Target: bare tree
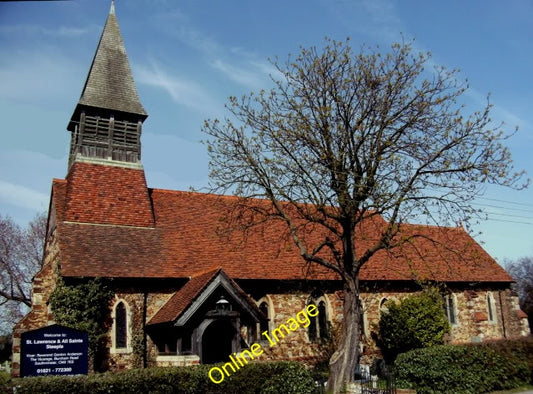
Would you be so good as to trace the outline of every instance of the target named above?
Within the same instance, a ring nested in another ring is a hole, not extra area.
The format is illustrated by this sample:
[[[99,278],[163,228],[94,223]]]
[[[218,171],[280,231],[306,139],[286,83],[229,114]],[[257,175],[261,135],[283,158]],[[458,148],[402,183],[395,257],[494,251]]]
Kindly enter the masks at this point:
[[[31,282],[34,275],[38,272],[42,265],[42,257],[46,231],[47,213],[38,213],[26,228],[22,228],[9,217],[0,215],[0,313],[3,323],[2,330],[9,331],[15,322],[19,320],[31,305]]]
[[[344,295],[344,315],[337,348],[330,360],[329,389],[338,392],[346,382],[353,380],[354,367],[358,360],[361,329],[361,312],[359,274],[362,267],[380,250],[390,250],[405,242],[406,238],[397,236],[403,223],[415,218],[440,223],[468,219],[477,212],[470,203],[481,191],[481,184],[490,183],[517,188],[524,187],[523,173],[513,171],[510,153],[502,143],[507,136],[499,125],[493,125],[489,117],[490,102],[479,111],[467,115],[459,100],[468,87],[458,80],[458,71],[431,66],[430,54],[415,53],[409,44],[396,44],[384,55],[376,49],[363,47],[360,53],[354,53],[348,43],[326,39],[324,48],[302,48],[298,56],[283,63],[276,60],[272,62],[282,76],[270,92],[252,93],[241,98],[231,97],[227,106],[232,116],[224,121],[207,120],[203,129],[210,158],[211,187],[218,192],[230,192],[244,197],[257,213],[260,207],[249,198],[263,198],[271,201],[271,209],[261,211],[262,220],[282,220],[305,261],[331,269],[342,279]],[[380,229],[378,238],[357,244],[354,234],[379,215],[388,220]],[[324,237],[313,245],[307,235],[311,227],[324,229]]]
[[[533,328],[533,257],[523,257],[513,261],[507,261],[505,265],[507,270],[516,282],[516,287],[519,297],[521,309],[528,314],[528,317],[530,328]]]

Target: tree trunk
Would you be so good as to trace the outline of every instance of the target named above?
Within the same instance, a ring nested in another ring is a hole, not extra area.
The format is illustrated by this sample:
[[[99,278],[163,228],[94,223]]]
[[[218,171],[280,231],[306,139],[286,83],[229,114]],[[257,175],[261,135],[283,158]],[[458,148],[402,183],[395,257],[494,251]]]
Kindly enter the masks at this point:
[[[341,335],[336,350],[331,358],[329,367],[330,371],[327,388],[335,394],[341,392],[348,382],[353,381],[355,368],[358,362],[360,354],[361,312],[361,306],[359,296],[359,288],[357,279],[350,278],[345,282],[344,289],[343,322]]]

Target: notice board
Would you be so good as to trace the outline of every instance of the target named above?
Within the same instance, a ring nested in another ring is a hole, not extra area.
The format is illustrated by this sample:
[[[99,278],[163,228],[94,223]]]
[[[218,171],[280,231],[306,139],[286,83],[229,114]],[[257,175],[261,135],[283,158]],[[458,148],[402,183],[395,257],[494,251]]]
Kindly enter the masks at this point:
[[[88,336],[86,332],[62,326],[57,324],[22,333],[21,338],[21,376],[66,375],[88,374]]]

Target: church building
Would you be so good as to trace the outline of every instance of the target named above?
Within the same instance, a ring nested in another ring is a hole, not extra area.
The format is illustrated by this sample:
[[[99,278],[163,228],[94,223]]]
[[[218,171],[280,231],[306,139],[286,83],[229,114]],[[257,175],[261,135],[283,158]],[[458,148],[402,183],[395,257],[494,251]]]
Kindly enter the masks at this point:
[[[238,198],[197,192],[167,190],[148,187],[141,159],[141,139],[143,123],[148,116],[139,98],[114,10],[112,5],[79,100],[67,125],[71,138],[66,178],[52,181],[43,269],[33,278],[32,310],[14,327],[13,372],[17,377],[20,366],[20,339],[23,332],[54,324],[54,312],[47,302],[60,277],[66,284],[78,283],[99,277],[109,279],[114,295],[109,307],[106,369],[117,370],[134,367],[140,356],[143,366],[173,366],[226,361],[229,355],[260,343],[265,351],[260,360],[296,360],[311,364],[327,357],[327,342],[342,320],[342,282],[333,272],[306,264],[280,223],[270,222],[245,235],[224,232],[224,218]],[[362,330],[362,363],[370,364],[379,353],[373,334],[387,300],[398,300],[420,290],[422,281],[438,282],[446,288],[445,309],[452,328],[449,340],[454,343],[518,337],[529,334],[527,317],[519,308],[517,295],[511,289],[512,279],[463,228],[451,228],[405,225],[405,231],[420,231],[428,237],[417,239],[403,257],[386,251],[379,252],[365,265],[360,274],[364,326]],[[272,330],[296,315],[310,304],[315,304],[319,315],[310,318],[308,325],[292,332],[271,348],[262,332]],[[376,223],[357,235],[362,243],[380,226]]]

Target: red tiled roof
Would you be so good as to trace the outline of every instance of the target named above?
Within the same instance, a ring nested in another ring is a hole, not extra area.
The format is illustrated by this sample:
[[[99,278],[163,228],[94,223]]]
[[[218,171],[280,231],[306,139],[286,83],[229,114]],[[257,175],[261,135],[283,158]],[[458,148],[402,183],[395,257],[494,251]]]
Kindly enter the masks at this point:
[[[55,214],[55,219],[57,222],[61,222],[65,220],[66,196],[67,185],[67,181],[62,179],[58,179],[54,178],[52,184],[52,194],[51,198],[52,202],[50,208]]]
[[[246,236],[234,234],[227,236],[221,231],[225,228],[224,215],[237,198],[198,193],[154,189],[149,191],[145,188],[142,170],[112,169],[101,170],[107,175],[94,174],[100,170],[90,167],[83,167],[90,173],[69,175],[68,182],[78,184],[76,188],[60,180],[54,180],[53,198],[58,224],[62,275],[77,277],[117,277],[186,278],[221,267],[231,279],[271,279],[282,280],[315,279],[338,279],[332,272],[316,265],[311,271],[289,238],[282,222],[271,222],[255,229]],[[483,281],[492,282],[512,282],[510,277],[463,229],[404,225],[402,235],[423,234],[400,248],[376,253],[362,269],[360,275],[360,280],[402,280],[425,279],[453,282]],[[362,250],[374,240],[385,222],[379,216],[359,227],[356,234],[357,250]],[[79,185],[94,183],[95,179],[109,181],[120,176],[132,178],[125,180],[125,199],[112,204],[119,194],[99,185],[79,191]],[[309,241],[321,239],[320,231],[309,230]],[[154,222],[148,219],[148,204],[153,211]],[[91,204],[97,204],[90,209],[80,209]],[[83,172],[81,166],[76,170]],[[134,204],[138,199],[139,207]]]
[[[402,236],[417,235],[414,240],[388,252],[384,250],[377,252],[373,257],[361,270],[361,279],[386,280],[399,280],[412,279],[421,280],[430,279],[445,282],[459,282],[463,281],[472,282],[513,282],[512,278],[504,270],[482,247],[461,228],[455,228],[404,224],[402,228]]]
[[[191,278],[187,283],[168,300],[150,320],[148,324],[157,324],[175,320],[192,302],[217,274],[221,269],[215,269]]]
[[[161,238],[161,231],[153,228],[144,228],[74,223],[66,223],[58,224],[61,266],[63,276],[86,277],[160,277],[185,277],[179,266],[168,265],[162,264],[164,260]]]
[[[144,227],[153,227],[154,225],[150,199],[143,170],[107,165],[103,165],[80,162],[74,162],[67,178],[67,190],[64,220],[75,222],[107,224]]]
[[[220,275],[236,292],[241,298],[243,302],[248,304],[250,308],[254,310],[257,314],[266,318],[252,299],[226,274],[222,268],[218,268],[204,273],[199,273],[193,277],[163,305],[151,319],[148,323],[150,325],[172,322],[179,318],[193,302],[197,298],[199,297],[207,286]]]

